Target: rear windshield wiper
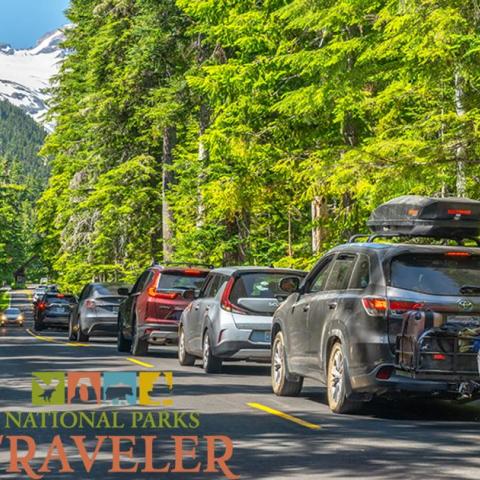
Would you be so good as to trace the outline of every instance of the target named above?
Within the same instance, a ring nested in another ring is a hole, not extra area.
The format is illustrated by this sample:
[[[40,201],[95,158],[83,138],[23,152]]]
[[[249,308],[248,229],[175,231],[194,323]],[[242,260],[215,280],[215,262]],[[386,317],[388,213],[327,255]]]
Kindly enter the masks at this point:
[[[480,286],[470,285],[464,285],[460,288],[459,292],[462,294],[471,294],[480,293]]]

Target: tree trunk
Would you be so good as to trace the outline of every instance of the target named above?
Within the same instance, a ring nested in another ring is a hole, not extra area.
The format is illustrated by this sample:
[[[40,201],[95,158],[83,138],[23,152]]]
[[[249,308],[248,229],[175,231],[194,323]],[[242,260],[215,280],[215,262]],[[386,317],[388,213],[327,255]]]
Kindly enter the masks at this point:
[[[172,170],[173,158],[173,152],[176,142],[176,128],[173,126],[169,126],[164,129],[163,138],[163,149],[162,202],[162,228],[163,250],[163,260],[168,262],[172,260],[173,252],[173,247],[172,243],[173,239],[173,232],[172,228],[173,224],[173,216],[168,199],[168,195],[171,189],[174,179]]]
[[[198,155],[200,170],[198,177],[197,221],[196,223],[198,228],[202,227],[204,223],[204,214],[205,210],[203,197],[201,189],[205,181],[206,177],[205,170],[207,166],[209,157],[209,153],[202,138],[208,128],[210,119],[210,114],[208,106],[205,104],[201,104],[199,118],[199,144]]]
[[[456,191],[458,197],[464,197],[466,193],[466,180],[465,165],[467,158],[467,153],[464,140],[461,135],[457,142],[456,150],[455,154],[456,158]],[[460,119],[465,115],[464,98],[464,80],[458,69],[455,73],[455,106],[457,115]]]
[[[324,235],[325,233],[324,229],[320,224],[321,219],[326,219],[327,215],[327,205],[325,199],[322,197],[316,196],[312,202],[311,207],[312,225],[313,223],[312,234],[312,250],[314,255],[319,254],[324,240]]]

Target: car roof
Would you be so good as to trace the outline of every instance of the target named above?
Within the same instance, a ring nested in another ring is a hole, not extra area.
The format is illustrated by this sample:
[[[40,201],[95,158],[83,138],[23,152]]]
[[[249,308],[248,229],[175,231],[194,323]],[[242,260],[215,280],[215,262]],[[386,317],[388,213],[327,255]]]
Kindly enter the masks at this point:
[[[424,245],[404,243],[395,243],[363,242],[354,242],[340,245],[332,249],[329,253],[344,252],[348,251],[359,252],[377,252],[383,256],[392,256],[404,253],[440,253],[452,251],[465,251],[474,254],[480,254],[480,247],[474,247],[442,245]]]
[[[207,273],[211,271],[212,270],[208,268],[203,266],[198,266],[194,265],[190,266],[187,265],[183,266],[156,265],[151,267],[151,268],[155,270],[160,271],[178,272],[180,273],[186,271],[184,270],[189,270],[193,269],[198,270],[198,271]]]
[[[300,270],[285,268],[264,267],[258,266],[233,266],[229,267],[223,267],[211,270],[215,273],[220,273],[226,275],[232,275],[235,273],[254,273],[259,272],[286,273],[286,274],[290,273],[295,274],[306,275],[307,272]]]

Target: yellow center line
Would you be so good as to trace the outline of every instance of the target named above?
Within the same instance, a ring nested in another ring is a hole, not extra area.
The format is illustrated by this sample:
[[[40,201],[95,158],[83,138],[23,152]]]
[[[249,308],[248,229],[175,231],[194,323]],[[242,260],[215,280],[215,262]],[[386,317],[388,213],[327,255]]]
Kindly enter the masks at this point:
[[[49,337],[45,337],[34,334],[30,329],[26,329],[26,332],[31,336],[39,340],[54,343],[58,343],[60,342],[56,342],[53,338]]]
[[[138,360],[133,358],[128,358],[126,359],[133,363],[134,363],[147,368],[154,368],[154,365],[144,362]]]
[[[313,430],[317,430],[322,429],[320,425],[313,424],[283,412],[276,410],[264,405],[257,403],[247,403],[248,406],[252,408],[257,409],[276,416]]]

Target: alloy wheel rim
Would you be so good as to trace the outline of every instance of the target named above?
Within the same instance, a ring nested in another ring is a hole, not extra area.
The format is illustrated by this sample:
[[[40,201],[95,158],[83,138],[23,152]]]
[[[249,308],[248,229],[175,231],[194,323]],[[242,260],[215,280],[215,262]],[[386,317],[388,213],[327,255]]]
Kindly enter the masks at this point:
[[[275,344],[273,359],[273,370],[274,380],[275,386],[279,386],[283,377],[284,365],[283,350],[283,346],[278,339]]]
[[[339,402],[343,386],[344,378],[344,368],[343,355],[341,351],[337,350],[334,355],[332,361],[331,373],[330,380],[330,385],[331,395],[336,404]]]

